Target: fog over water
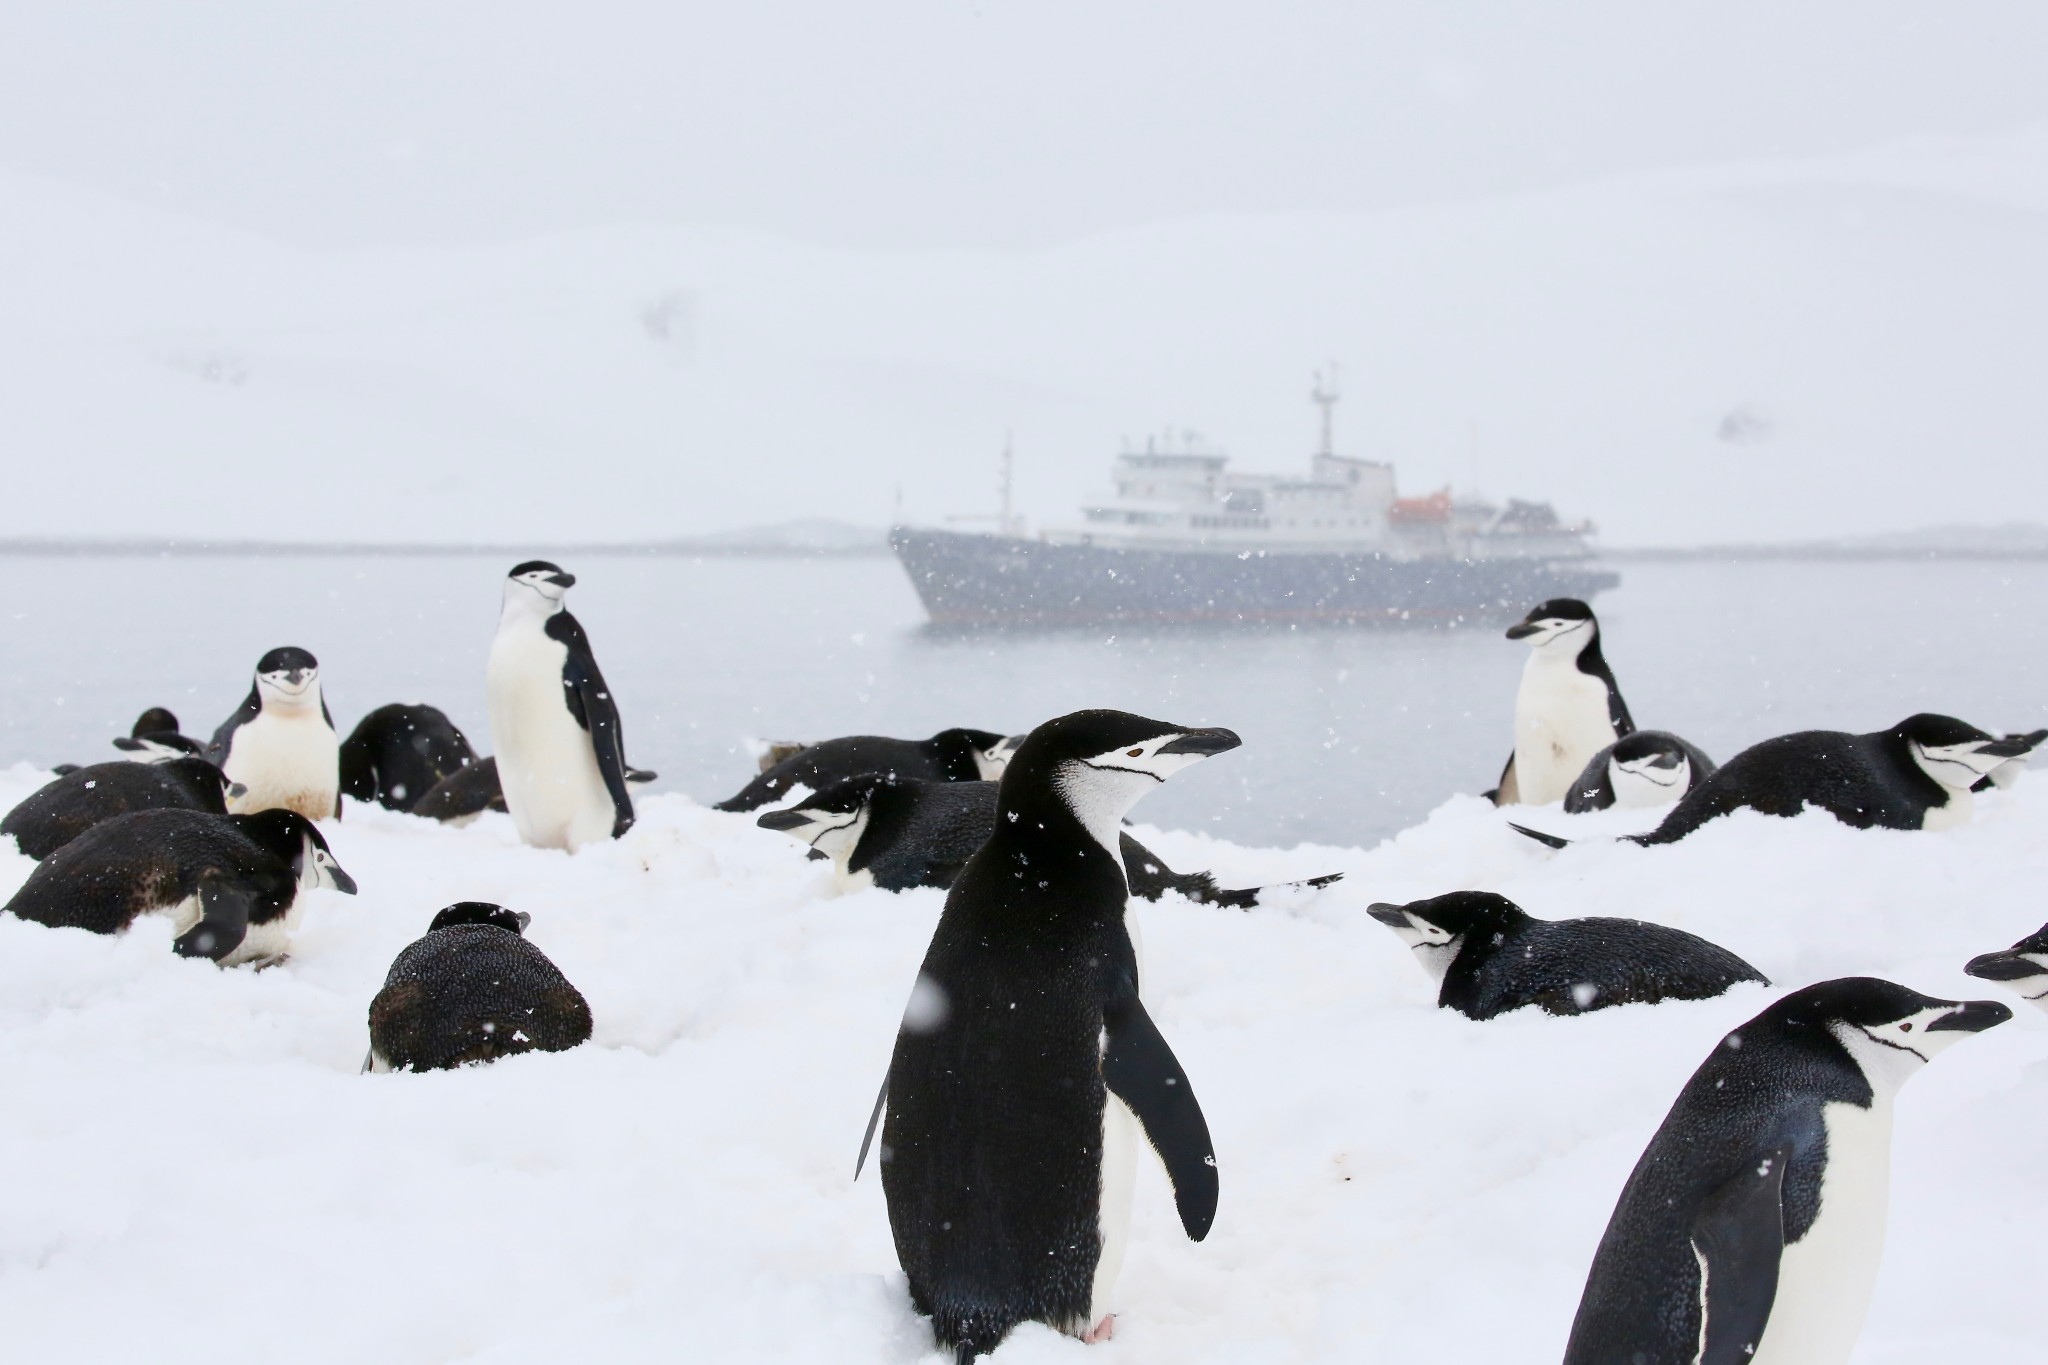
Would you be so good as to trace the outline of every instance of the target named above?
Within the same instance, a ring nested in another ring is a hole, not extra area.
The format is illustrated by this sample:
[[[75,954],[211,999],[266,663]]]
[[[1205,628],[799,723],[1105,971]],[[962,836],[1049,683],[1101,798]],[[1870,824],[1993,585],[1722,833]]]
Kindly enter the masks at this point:
[[[1414,822],[1449,795],[1490,787],[1511,745],[1512,700],[1526,650],[1490,627],[1465,630],[1135,631],[951,637],[928,635],[909,583],[893,560],[698,560],[589,555],[567,564],[580,581],[569,597],[621,702],[630,759],[662,774],[658,786],[710,802],[732,793],[753,770],[748,738],[817,739],[851,733],[922,735],[953,724],[1016,731],[1080,706],[1112,706],[1241,732],[1245,748],[1148,796],[1137,818],[1254,844],[1370,844]],[[396,700],[440,705],[488,753],[482,677],[506,563],[453,556],[420,558],[8,558],[11,591],[0,643],[0,762],[100,761],[146,705],[167,704],[202,738],[241,700],[257,656],[277,644],[301,644],[321,657],[330,708],[344,731],[372,707]],[[1992,730],[2048,725],[2038,621],[2048,563],[1624,563],[1621,587],[1598,600],[1611,663],[1639,725],[1679,731],[1719,760],[1768,735],[1804,728],[1878,729],[1921,709],[1950,712]]]

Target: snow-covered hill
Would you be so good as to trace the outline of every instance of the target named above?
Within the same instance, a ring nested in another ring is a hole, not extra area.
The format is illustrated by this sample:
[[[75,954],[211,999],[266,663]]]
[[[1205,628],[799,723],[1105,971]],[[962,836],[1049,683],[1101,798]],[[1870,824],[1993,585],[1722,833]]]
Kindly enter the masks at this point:
[[[1611,180],[1550,193],[1348,215],[1217,218],[1161,222],[1037,252],[859,252],[712,228],[633,226],[468,249],[311,253],[53,184],[0,179],[0,423],[12,457],[0,535],[182,535],[361,542],[651,539],[806,515],[880,525],[899,509],[915,518],[994,509],[996,452],[1014,432],[1021,504],[1037,517],[1065,516],[1098,484],[1119,437],[1194,427],[1253,467],[1293,468],[1313,439],[1307,371],[1332,356],[1345,363],[1340,445],[1396,461],[1409,491],[1475,480],[1497,494],[1547,496],[1629,545],[1785,540],[2030,515],[2048,501],[2032,390],[2048,356],[2048,128],[1993,137],[1915,142],[1844,157]]]
[[[573,857],[518,847],[503,816],[457,831],[357,806],[330,833],[360,896],[319,895],[289,963],[259,974],[175,959],[161,923],[112,939],[0,920],[0,1358],[44,1362],[463,1362],[585,1361],[936,1362],[906,1301],[874,1175],[852,1183],[853,1157],[940,894],[835,896],[795,843],[674,796],[658,796],[625,841]],[[1344,869],[1337,888],[1248,914],[1172,901],[1143,909],[1149,1007],[1185,1064],[1213,1128],[1223,1183],[1219,1219],[1205,1244],[1183,1240],[1162,1177],[1142,1175],[1115,1342],[1092,1348],[1027,1326],[999,1352],[1002,1362],[1555,1362],[1593,1249],[1626,1173],[1682,1083],[1723,1032],[1786,989],[1831,975],[1878,972],[1939,995],[1999,994],[1959,973],[1965,959],[2030,932],[2048,912],[2048,780],[1986,798],[1974,823],[1950,834],[1855,832],[1822,817],[1733,817],[1670,849],[1595,844],[1552,855],[1510,832],[1491,806],[1459,797],[1381,848],[1261,851],[1144,829],[1161,855],[1239,884]],[[1861,1363],[2030,1359],[2037,1353],[2036,1289],[2048,1267],[2035,1227],[2048,1190],[2037,1159],[2048,1110],[2048,1023],[2024,1005],[2017,1020],[1940,1058],[1900,1099],[1890,1244]],[[1756,963],[1778,983],[1712,1001],[1477,1024],[1436,1008],[1423,972],[1364,906],[1463,887],[1498,888],[1538,915],[1628,914],[1703,933]],[[532,935],[588,996],[597,1022],[591,1046],[452,1074],[361,1076],[367,1006],[391,959],[447,901],[491,898],[533,913]],[[0,809],[43,780],[20,767],[0,775]],[[1,896],[31,865],[0,853]],[[1578,832],[1612,831],[1623,816],[1584,817]]]

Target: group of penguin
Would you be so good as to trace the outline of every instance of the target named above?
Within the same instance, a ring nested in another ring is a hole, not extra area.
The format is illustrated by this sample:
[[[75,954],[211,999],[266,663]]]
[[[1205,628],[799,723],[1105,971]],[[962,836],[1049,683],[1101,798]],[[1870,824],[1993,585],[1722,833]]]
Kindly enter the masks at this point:
[[[1218,1164],[1194,1086],[1145,1009],[1133,901],[1165,894],[1249,909],[1265,893],[1170,869],[1123,829],[1132,806],[1179,770],[1240,745],[1234,732],[1089,709],[1015,735],[961,728],[916,741],[863,735],[773,750],[744,789],[717,805],[805,843],[842,889],[946,887],[855,1170],[875,1141],[894,1242],[916,1308],[961,1363],[992,1351],[1018,1323],[1037,1320],[1090,1342],[1109,1337],[1141,1142],[1163,1163],[1185,1232],[1205,1238],[1218,1209]],[[618,708],[565,598],[573,576],[532,560],[510,571],[485,674],[494,756],[486,759],[432,706],[382,706],[341,741],[322,698],[318,662],[302,649],[276,649],[259,661],[249,697],[203,747],[155,708],[115,743],[126,759],[65,771],[0,821],[37,866],[5,909],[35,922],[115,934],[147,912],[171,917],[177,953],[258,968],[283,959],[308,889],[356,890],[315,821],[341,815],[342,796],[452,821],[501,807],[525,843],[572,851],[630,830],[634,807]],[[1829,1365],[1847,1360],[1861,1326],[1881,1248],[1892,1094],[1935,1051],[2011,1017],[2003,1004],[1938,1000],[1880,979],[1845,978],[1790,993],[1724,1039],[1686,1086],[1625,1187],[1591,1267],[1565,1365]],[[1973,789],[2009,783],[2048,731],[1996,737],[1950,718],[1922,714],[1874,736],[1811,732],[1765,741],[1720,767],[1674,734],[1635,730],[1584,602],[1545,602],[1507,633],[1532,646],[1516,701],[1514,750],[1493,797],[1498,804],[1672,807],[1642,844],[1669,843],[1738,808],[1788,816],[1811,804],[1856,827],[1940,829],[1969,818]],[[1554,1014],[1713,995],[1764,975],[1716,944],[1656,925],[1612,918],[1541,922],[1496,893],[1465,891],[1370,909],[1440,982],[1439,1004],[1481,1021],[1531,1004]],[[589,1004],[525,935],[529,916],[488,902],[461,902],[437,912],[424,936],[401,951],[370,1007],[368,1071],[424,1070],[581,1045],[593,1031]],[[1967,967],[2048,1006],[2048,929]],[[1552,847],[1565,839],[1514,825]]]

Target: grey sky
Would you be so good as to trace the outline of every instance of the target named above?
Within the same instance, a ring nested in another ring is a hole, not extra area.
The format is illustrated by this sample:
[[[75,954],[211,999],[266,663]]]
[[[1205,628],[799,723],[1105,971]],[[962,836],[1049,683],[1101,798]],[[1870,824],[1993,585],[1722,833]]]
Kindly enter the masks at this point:
[[[1024,510],[1059,517],[1095,490],[1118,439],[1171,425],[1203,431],[1252,468],[1292,467],[1311,440],[1307,372],[1328,357],[1346,364],[1341,444],[1397,463],[1409,493],[1452,482],[1553,499],[1627,543],[1885,529],[2045,515],[2048,471],[2029,398],[2048,346],[2048,7],[2019,3],[1499,3],[563,4],[16,4],[0,26],[0,429],[24,452],[0,534],[188,534],[360,539],[634,538],[815,514],[874,522],[986,508],[1003,433],[1016,433]],[[108,501],[105,480],[148,473],[153,499]]]

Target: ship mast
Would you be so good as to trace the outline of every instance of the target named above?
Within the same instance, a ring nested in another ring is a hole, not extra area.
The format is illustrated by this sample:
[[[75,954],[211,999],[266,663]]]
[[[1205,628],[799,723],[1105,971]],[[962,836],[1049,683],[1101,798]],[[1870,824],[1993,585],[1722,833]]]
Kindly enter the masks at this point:
[[[1337,367],[1334,361],[1328,365],[1328,381],[1323,370],[1314,371],[1314,386],[1311,396],[1312,400],[1321,410],[1321,429],[1318,456],[1334,456],[1333,433],[1333,409],[1340,396],[1336,385]]]
[[[1002,454],[1000,468],[1000,503],[999,532],[1005,536],[1018,534],[1013,513],[1013,481],[1014,457],[1012,435],[1006,431],[1005,443]]]

